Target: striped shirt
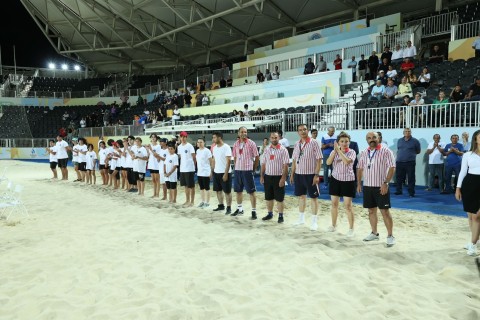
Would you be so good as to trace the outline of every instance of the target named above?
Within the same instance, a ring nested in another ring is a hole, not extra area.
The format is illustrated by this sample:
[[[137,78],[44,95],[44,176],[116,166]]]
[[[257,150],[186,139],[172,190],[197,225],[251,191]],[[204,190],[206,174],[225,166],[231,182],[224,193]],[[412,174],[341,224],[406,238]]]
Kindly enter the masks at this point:
[[[318,160],[323,158],[320,145],[314,141],[310,138],[307,138],[306,142],[302,144],[302,140],[298,141],[295,145],[292,157],[292,161],[296,161],[296,174],[318,174],[318,172],[315,172],[316,168],[316,164]]]
[[[380,145],[373,151],[368,148],[361,153],[360,159],[357,168],[359,169],[363,169],[363,185],[371,187],[380,187],[386,180],[388,170],[393,167],[394,168],[396,167],[395,162],[395,158],[391,150]]]
[[[356,153],[353,149],[349,149],[344,153],[347,158],[352,160],[352,162],[346,165],[337,151],[332,163],[333,168],[332,175],[336,180],[341,181],[354,181],[355,177],[353,169],[354,162],[356,158]]]
[[[233,146],[232,157],[233,155],[235,166],[235,170],[242,171],[252,171],[253,169],[254,161],[255,157],[259,156],[258,150],[256,145],[254,141],[248,139],[244,142],[239,141],[241,140],[237,140]]]
[[[278,144],[275,148],[272,144],[270,147],[265,148],[262,158],[262,161],[265,165],[265,174],[271,176],[282,176],[284,168],[284,165],[288,165],[290,161],[288,150],[282,145]]]

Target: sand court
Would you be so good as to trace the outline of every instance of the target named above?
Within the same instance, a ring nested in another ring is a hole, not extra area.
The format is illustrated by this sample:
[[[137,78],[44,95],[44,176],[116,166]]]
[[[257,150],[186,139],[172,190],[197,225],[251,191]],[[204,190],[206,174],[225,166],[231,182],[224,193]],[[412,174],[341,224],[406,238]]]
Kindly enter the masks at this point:
[[[248,214],[235,218],[210,211],[218,204],[213,193],[209,210],[170,205],[163,201],[149,198],[151,191],[150,182],[146,183],[145,196],[72,182],[50,181],[51,173],[47,164],[3,160],[0,165],[8,167],[6,177],[16,183],[24,185],[23,200],[29,210],[29,217],[16,216],[0,222],[0,319],[372,319],[480,319],[479,275],[473,259],[461,248],[470,236],[466,219],[421,212],[392,209],[397,245],[388,249],[385,245],[386,232],[379,214],[380,242],[366,243],[361,240],[370,230],[366,210],[355,205],[356,233],[353,239],[347,238],[348,225],[345,212],[341,206],[337,233],[324,232],[330,223],[330,201],[320,201],[319,231],[311,232],[307,225],[295,228],[291,225],[297,218],[297,200],[292,197],[286,197],[285,224],[279,225],[275,219],[263,223],[260,218],[267,213],[262,193],[258,193],[257,208],[260,220],[250,222]],[[184,203],[183,189],[179,189],[177,202]],[[250,210],[249,202],[244,201],[246,213]],[[201,200],[197,191],[197,206]],[[69,168],[71,181],[74,172]]]

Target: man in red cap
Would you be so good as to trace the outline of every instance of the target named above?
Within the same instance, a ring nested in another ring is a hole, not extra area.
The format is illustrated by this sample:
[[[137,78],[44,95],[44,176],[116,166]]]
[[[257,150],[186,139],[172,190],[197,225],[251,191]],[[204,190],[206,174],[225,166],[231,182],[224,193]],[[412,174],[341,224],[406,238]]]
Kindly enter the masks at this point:
[[[180,158],[180,185],[185,187],[186,200],[184,205],[189,207],[193,206],[194,202],[195,190],[195,183],[194,179],[195,171],[196,157],[195,150],[192,144],[188,143],[187,140],[188,135],[186,131],[182,131],[179,136],[180,136],[180,144],[178,145],[177,152]]]

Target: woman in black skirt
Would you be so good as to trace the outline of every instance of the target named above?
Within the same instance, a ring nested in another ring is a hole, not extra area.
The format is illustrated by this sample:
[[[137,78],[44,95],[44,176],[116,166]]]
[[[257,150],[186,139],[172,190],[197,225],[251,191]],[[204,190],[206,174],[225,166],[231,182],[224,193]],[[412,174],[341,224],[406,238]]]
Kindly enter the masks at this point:
[[[462,201],[464,210],[468,213],[469,224],[472,235],[471,241],[466,247],[468,256],[477,256],[477,243],[479,239],[480,229],[480,130],[477,130],[473,135],[472,140],[471,149],[463,155],[462,160],[461,170],[458,178],[455,196],[458,201]]]

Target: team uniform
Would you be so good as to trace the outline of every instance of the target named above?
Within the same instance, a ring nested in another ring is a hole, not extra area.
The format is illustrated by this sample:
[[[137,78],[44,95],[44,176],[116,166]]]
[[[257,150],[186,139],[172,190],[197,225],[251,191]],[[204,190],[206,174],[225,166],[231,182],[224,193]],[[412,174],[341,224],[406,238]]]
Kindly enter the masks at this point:
[[[197,178],[200,190],[210,190],[210,184],[211,166],[210,161],[212,157],[212,154],[210,150],[206,148],[202,149],[204,150],[199,149],[196,151],[197,169]]]
[[[88,151],[86,155],[86,170],[89,171],[94,171],[95,169],[95,162],[97,159],[97,155],[95,151]]]
[[[177,148],[177,153],[180,158],[180,185],[189,188],[195,188],[194,174],[195,176],[195,165],[192,154],[195,154],[195,148],[189,143],[184,144],[186,145],[180,144]]]
[[[334,196],[343,197],[348,197],[353,198],[356,196],[355,183],[355,175],[353,167],[356,157],[356,152],[352,149],[347,149],[344,153],[347,158],[352,160],[352,162],[346,165],[337,151],[331,166],[333,166],[332,175],[329,186],[329,194]]]
[[[146,149],[142,146],[143,147],[136,147],[134,153],[136,157],[133,161],[133,170],[135,173],[135,179],[138,181],[144,181],[145,177],[147,161],[145,160],[138,159],[138,157],[147,157],[148,153]]]
[[[74,166],[77,165],[78,165],[79,145],[77,144],[73,146],[72,151],[72,162]]]
[[[178,168],[179,160],[178,155],[176,154],[172,154],[168,153],[166,157],[165,163],[164,166],[164,172],[169,173],[176,165]],[[174,170],[170,176],[169,177],[165,177],[165,182],[168,190],[169,189],[176,189],[177,187],[177,170]]]
[[[213,150],[213,156],[215,161],[213,181],[213,191],[217,192],[222,191],[227,194],[231,193],[232,185],[232,172],[231,165],[229,168],[227,181],[223,181],[223,177],[227,163],[227,157],[232,157],[232,151],[229,145],[224,143],[220,148],[217,144]]]
[[[159,174],[160,180],[159,178],[160,184],[164,184],[166,181],[164,170],[165,161],[163,160],[159,160],[158,164],[159,166]],[[166,158],[169,153],[167,148],[164,149],[160,147],[158,154],[163,158],[166,159]]]
[[[152,152],[149,152],[148,166],[147,164],[149,170],[151,174],[158,174],[159,172],[159,162],[155,156],[155,154],[156,154],[160,153],[161,147],[161,146],[157,144],[155,145],[151,145]]]
[[[319,173],[315,171],[318,160],[323,158],[320,146],[316,141],[308,137],[304,143],[302,143],[302,139],[295,144],[292,158],[296,163],[296,168],[294,178],[295,196],[300,196],[307,195],[311,198],[317,198],[319,195],[318,185],[312,185],[315,175]]]
[[[86,167],[86,154],[82,153],[83,152],[87,152],[88,150],[87,146],[85,144],[83,145],[78,145],[78,168],[79,170],[84,172],[87,170]]]
[[[57,154],[55,154],[49,153],[49,157],[50,167],[53,171],[54,168],[55,170],[57,166]],[[58,149],[56,146],[52,146],[54,147],[49,147],[49,150],[56,153]]]
[[[105,161],[107,157],[107,149],[105,148],[103,149],[99,149],[98,155],[99,165],[99,169],[101,170],[105,169]]]
[[[133,168],[133,160],[129,152],[127,152],[126,155],[125,166],[127,169],[127,176],[129,184],[135,186],[136,184],[136,175]],[[127,145],[127,150],[131,151],[134,154],[137,148],[135,145],[128,147]]]
[[[283,202],[285,195],[285,186],[279,188],[279,183],[282,177],[284,169],[284,166],[289,164],[290,160],[288,151],[283,145],[279,144],[275,147],[272,146],[265,148],[262,161],[265,165],[264,185],[265,193],[265,200],[269,201],[271,200],[275,200],[278,202]]]
[[[68,155],[67,150],[68,144],[66,141],[62,140],[63,141],[58,141],[56,142],[57,152],[56,157],[57,155],[57,162],[59,167],[61,168],[65,168],[67,167],[68,159]]]
[[[256,191],[256,187],[254,181],[254,161],[255,157],[259,156],[258,150],[255,142],[247,138],[246,141],[237,140],[233,146],[233,150],[232,154],[235,162],[234,189],[235,192],[242,192],[244,188],[248,194],[252,194]]]

